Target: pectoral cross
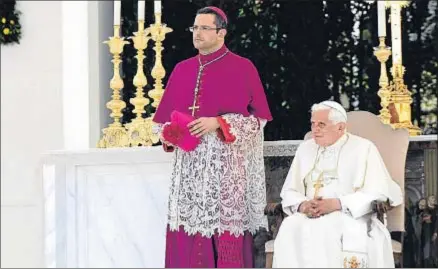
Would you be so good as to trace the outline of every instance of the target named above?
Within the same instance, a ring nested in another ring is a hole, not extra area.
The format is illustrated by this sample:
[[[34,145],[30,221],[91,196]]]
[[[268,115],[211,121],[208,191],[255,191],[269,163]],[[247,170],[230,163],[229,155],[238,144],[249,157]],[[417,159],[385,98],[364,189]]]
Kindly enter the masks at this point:
[[[199,90],[199,74],[198,77],[198,81],[195,89],[195,93],[193,103],[194,104],[187,109],[192,110],[192,116],[194,116],[196,111],[194,110],[199,110],[199,105],[196,105],[198,92]]]
[[[204,67],[205,66],[200,63],[202,62],[199,62],[200,65],[197,77],[196,84],[194,92],[194,96],[193,105],[188,108],[188,109],[192,111],[192,116],[195,116],[195,110],[199,110],[199,104],[197,107],[196,103],[198,98],[198,93],[199,91],[201,74],[202,74]]]
[[[203,71],[206,66],[224,57],[229,51],[228,48],[223,54],[216,58],[204,64],[202,64],[200,55],[198,58],[199,65],[199,69],[196,81],[196,85],[194,91],[194,98],[193,105],[187,108],[192,111],[192,116],[196,116],[195,115],[196,110],[199,110],[199,105],[196,105],[198,97],[198,93],[200,88],[201,83],[200,79]]]
[[[322,187],[324,187],[324,184],[322,184],[322,178],[323,174],[322,172],[313,186],[314,188],[314,198],[316,199],[318,196],[319,192]]]
[[[196,106],[194,102],[193,106],[191,106],[187,109],[192,110],[192,116],[196,115],[195,114],[195,110],[199,110],[199,106]]]

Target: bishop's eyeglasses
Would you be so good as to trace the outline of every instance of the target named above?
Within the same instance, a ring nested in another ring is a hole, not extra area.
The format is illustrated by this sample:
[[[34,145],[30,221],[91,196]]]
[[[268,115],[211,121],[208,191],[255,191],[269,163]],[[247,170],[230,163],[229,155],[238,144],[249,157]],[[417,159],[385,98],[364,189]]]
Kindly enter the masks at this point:
[[[215,30],[217,31],[223,29],[221,28],[215,28],[208,26],[193,26],[189,27],[190,32],[199,31],[203,32],[206,31]]]

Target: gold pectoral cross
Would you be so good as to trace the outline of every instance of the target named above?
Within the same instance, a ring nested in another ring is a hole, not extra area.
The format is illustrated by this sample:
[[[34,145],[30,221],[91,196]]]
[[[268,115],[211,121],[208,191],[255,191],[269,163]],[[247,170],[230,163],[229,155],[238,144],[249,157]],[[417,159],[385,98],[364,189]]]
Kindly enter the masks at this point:
[[[314,188],[314,198],[315,200],[318,196],[319,192],[322,187],[324,187],[324,184],[322,184],[322,180],[323,174],[322,172],[313,186]]]
[[[187,109],[192,110],[192,116],[194,116],[195,112],[195,110],[199,110],[199,106],[196,106],[194,103],[193,106],[191,106]]]
[[[195,97],[194,95],[193,105],[188,108],[188,109],[192,111],[192,116],[194,116],[196,111],[194,110],[199,110],[199,105],[196,105],[197,101],[197,96],[199,89],[199,85],[197,85],[195,89]]]

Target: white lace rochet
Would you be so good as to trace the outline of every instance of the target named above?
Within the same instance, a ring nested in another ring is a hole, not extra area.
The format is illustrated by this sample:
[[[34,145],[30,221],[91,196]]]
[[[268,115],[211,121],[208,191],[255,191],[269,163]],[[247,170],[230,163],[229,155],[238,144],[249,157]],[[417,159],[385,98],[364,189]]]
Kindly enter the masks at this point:
[[[178,226],[183,226],[185,230],[190,236],[198,232],[204,236],[211,237],[216,231],[220,234],[227,231],[235,235],[243,235],[245,230],[254,234],[260,227],[267,228],[267,219],[264,215],[264,208],[266,204],[266,196],[265,175],[263,155],[263,126],[267,121],[258,119],[252,116],[246,117],[236,114],[227,114],[222,116],[231,127],[231,133],[236,137],[236,141],[230,144],[225,143],[219,139],[216,133],[207,134],[201,138],[201,142],[196,149],[190,152],[185,152],[176,148],[174,153],[169,202],[168,222],[171,230],[178,230]]]

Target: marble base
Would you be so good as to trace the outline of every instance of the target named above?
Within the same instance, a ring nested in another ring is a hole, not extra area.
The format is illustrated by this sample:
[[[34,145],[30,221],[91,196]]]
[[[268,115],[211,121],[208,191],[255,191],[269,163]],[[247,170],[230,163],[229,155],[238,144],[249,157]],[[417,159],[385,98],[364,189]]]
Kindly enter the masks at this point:
[[[65,153],[52,154],[46,158],[44,166],[45,220],[45,255],[47,267],[93,267],[116,268],[127,267],[131,268],[164,267],[165,230],[166,224],[167,203],[171,166],[171,154],[164,153],[160,147],[124,150],[94,150],[82,153]]]

